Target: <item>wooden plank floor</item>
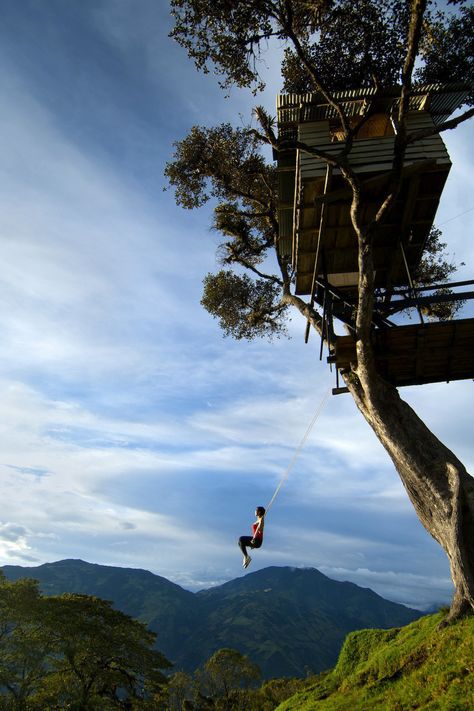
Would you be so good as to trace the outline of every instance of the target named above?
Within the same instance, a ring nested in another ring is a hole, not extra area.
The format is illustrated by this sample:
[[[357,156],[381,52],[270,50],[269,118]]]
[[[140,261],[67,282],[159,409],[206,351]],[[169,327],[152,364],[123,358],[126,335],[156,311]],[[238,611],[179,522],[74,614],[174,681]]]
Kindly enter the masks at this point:
[[[399,326],[374,331],[373,340],[378,371],[387,380],[398,386],[466,379],[474,379],[474,319]],[[339,369],[350,368],[351,363],[357,364],[355,342],[351,335],[336,338],[335,352],[336,364]]]

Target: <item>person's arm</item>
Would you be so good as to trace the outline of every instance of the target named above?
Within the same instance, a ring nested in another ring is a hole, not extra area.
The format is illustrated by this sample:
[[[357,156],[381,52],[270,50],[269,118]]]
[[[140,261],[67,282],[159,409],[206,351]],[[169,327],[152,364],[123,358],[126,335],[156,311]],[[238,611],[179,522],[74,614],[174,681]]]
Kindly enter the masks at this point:
[[[263,530],[264,522],[263,516],[258,519],[258,524],[253,535],[252,541],[252,545],[255,541],[255,538],[260,530]]]

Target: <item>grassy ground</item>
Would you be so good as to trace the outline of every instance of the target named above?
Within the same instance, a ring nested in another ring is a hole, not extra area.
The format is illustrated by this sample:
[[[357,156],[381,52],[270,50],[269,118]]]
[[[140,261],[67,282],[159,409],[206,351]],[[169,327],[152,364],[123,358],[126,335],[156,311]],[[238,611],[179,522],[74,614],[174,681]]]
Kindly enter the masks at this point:
[[[363,630],[349,634],[341,651],[337,666],[329,672],[320,675],[315,683],[279,706],[277,711],[289,711],[295,709],[302,711],[369,711],[376,709],[391,711],[407,711],[413,709],[452,711],[474,711],[474,615],[453,625],[441,629],[437,627],[445,614],[441,612],[435,615],[426,616],[405,627],[386,630]]]

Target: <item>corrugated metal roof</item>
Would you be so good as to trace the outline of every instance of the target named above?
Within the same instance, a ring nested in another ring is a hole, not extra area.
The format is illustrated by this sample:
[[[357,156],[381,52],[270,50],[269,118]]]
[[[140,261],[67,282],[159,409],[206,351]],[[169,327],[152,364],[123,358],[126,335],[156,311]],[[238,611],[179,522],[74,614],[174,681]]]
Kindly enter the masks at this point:
[[[457,107],[461,105],[470,92],[471,87],[464,83],[454,83],[452,84],[432,84],[415,87],[410,98],[409,110],[427,110],[433,117],[434,123],[439,124],[446,120]],[[277,96],[277,105],[278,123],[281,127],[309,121],[328,119],[337,117],[337,112],[320,93],[316,92],[303,94],[281,94]],[[340,103],[348,117],[359,113],[365,102],[376,97],[377,102],[387,102],[393,106],[398,103],[400,95],[400,86],[389,89],[378,95],[376,89],[369,87],[335,92],[331,95],[336,102]]]

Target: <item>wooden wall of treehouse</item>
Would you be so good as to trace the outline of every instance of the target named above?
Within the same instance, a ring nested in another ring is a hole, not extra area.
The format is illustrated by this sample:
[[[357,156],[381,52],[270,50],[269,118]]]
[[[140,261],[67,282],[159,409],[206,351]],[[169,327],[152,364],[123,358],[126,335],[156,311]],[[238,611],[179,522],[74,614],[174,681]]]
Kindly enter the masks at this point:
[[[354,140],[352,151],[349,156],[349,164],[358,174],[369,173],[384,173],[391,169],[394,149],[394,135],[384,135]],[[439,133],[407,146],[404,164],[410,165],[422,160],[435,159],[439,165],[450,165],[449,155]],[[312,123],[303,123],[298,125],[298,140],[311,146],[316,147],[330,154],[337,154],[341,149],[341,142],[333,140],[329,121],[325,120]],[[298,151],[296,169],[298,180],[302,182],[319,178],[324,179],[326,172],[326,162],[314,156]],[[407,128],[408,132],[435,127],[432,118],[427,111],[412,111],[407,116]],[[333,174],[337,175],[339,171],[335,169]]]
[[[321,246],[320,257],[326,261],[324,266],[318,262],[317,274],[326,272],[330,282],[336,286],[353,288],[357,281],[357,244],[350,217],[351,195],[337,168],[329,177],[326,161],[302,151],[292,151],[282,155],[279,160],[279,193],[280,253],[290,256],[297,275],[296,290],[298,294],[310,294],[317,246]],[[408,146],[404,163],[406,174],[397,204],[388,219],[380,227],[374,241],[374,252],[378,286],[406,284],[407,279],[399,247],[400,241],[404,244],[410,266],[414,267],[418,262],[435,216],[442,190],[451,165],[447,149],[438,133]],[[390,126],[388,115],[375,115],[364,128],[364,137],[355,140],[348,162],[367,184],[363,216],[365,222],[370,221],[376,214],[392,163],[395,138]],[[326,119],[298,124],[298,140],[332,154],[339,152],[342,146],[333,122]],[[408,113],[407,126],[410,132],[435,126],[429,112],[419,110]],[[384,135],[369,136],[373,128]]]

